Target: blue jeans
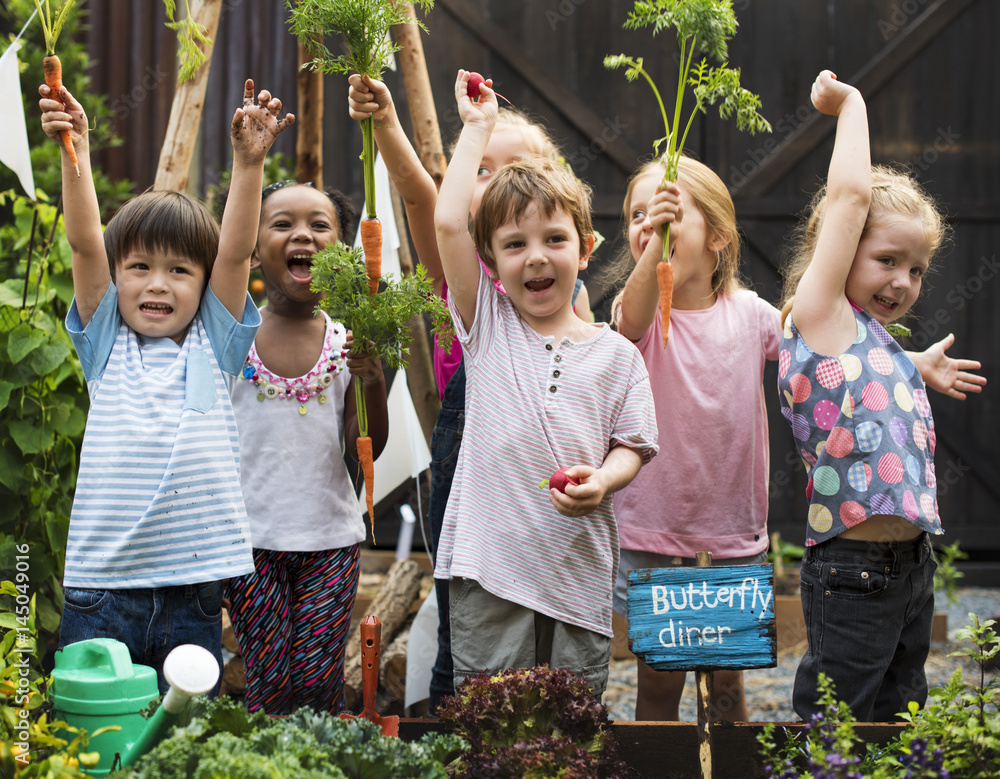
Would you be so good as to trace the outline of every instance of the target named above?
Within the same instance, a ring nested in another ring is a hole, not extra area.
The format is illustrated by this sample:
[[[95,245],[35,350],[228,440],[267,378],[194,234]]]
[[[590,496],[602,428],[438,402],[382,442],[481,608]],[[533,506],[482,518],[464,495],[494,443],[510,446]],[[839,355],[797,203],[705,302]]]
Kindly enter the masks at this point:
[[[447,384],[432,435],[431,446],[432,463],[431,468],[431,488],[429,504],[429,521],[435,558],[442,527],[444,514],[456,467],[464,426],[466,375],[463,361]],[[449,580],[435,579],[435,591],[438,607],[438,654],[432,670],[429,700],[429,713],[434,714],[443,697],[454,695],[454,686],[449,613]]]
[[[929,649],[934,606],[933,577],[937,566],[927,534],[913,541],[881,543],[836,538],[806,549],[801,568],[801,596],[809,646],[797,669],[793,695],[793,708],[804,721],[822,710],[815,701],[819,698],[817,679],[822,672],[834,681],[836,698],[847,703],[858,721],[891,721],[907,709],[909,700],[923,706],[928,693],[924,666]]]
[[[211,651],[222,671],[221,634],[222,581],[212,581],[196,584],[157,588],[119,589],[98,589],[66,588],[64,612],[60,629],[59,648],[81,641],[96,638],[112,638],[128,646],[133,663],[149,666],[156,670],[160,692],[165,693],[168,687],[163,674],[163,662],[171,650],[182,644],[195,644]],[[219,682],[208,695],[213,698],[219,690]]]

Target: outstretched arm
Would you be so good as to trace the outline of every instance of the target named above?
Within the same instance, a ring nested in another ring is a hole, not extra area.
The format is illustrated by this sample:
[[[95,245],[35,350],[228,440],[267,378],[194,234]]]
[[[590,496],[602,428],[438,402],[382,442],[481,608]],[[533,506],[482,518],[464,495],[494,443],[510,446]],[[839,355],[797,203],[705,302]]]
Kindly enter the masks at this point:
[[[959,400],[965,400],[967,392],[980,393],[987,382],[986,378],[969,372],[982,369],[981,363],[977,361],[948,357],[945,351],[953,345],[955,338],[954,334],[950,334],[939,342],[935,343],[922,352],[907,352],[919,371],[926,385],[939,392]]]
[[[858,89],[839,82],[830,71],[822,71],[817,78],[812,88],[812,101],[820,112],[837,117],[836,137],[827,180],[827,204],[814,255],[796,290],[793,306],[795,325],[813,349],[828,354],[838,354],[853,339],[856,327],[852,310],[845,294],[846,283],[867,217],[871,196],[871,167],[868,123],[865,103]]]
[[[442,293],[444,277],[435,234],[434,215],[438,192],[433,179],[423,166],[412,145],[402,129],[390,91],[383,82],[356,73],[349,77],[349,113],[352,118],[359,121],[371,117],[373,121],[374,137],[391,179],[403,201],[410,231],[420,263],[425,267],[438,295]]]
[[[272,97],[267,90],[262,90],[254,103],[254,82],[249,78],[245,84],[243,107],[236,110],[231,125],[231,138],[234,151],[232,179],[222,220],[218,254],[212,271],[211,282],[213,292],[238,321],[242,318],[245,305],[251,254],[254,248],[259,227],[264,162],[269,149],[282,130],[294,123],[295,117],[290,113],[280,120],[281,100]]]
[[[82,325],[87,325],[108,289],[110,274],[101,226],[99,206],[93,180],[89,155],[88,121],[83,108],[63,86],[58,96],[53,95],[49,87],[43,84],[39,87],[42,128],[47,135],[59,144],[62,154],[62,184],[65,231],[72,253],[72,273],[75,298]],[[70,133],[78,159],[80,173],[78,177],[59,134],[67,129]]]
[[[471,326],[475,318],[480,269],[476,249],[469,231],[469,217],[477,173],[497,119],[497,102],[489,79],[480,88],[479,102],[474,103],[467,93],[470,72],[459,69],[455,90],[459,113],[464,123],[463,129],[441,186],[435,213],[435,224],[441,260],[451,296],[466,328]]]

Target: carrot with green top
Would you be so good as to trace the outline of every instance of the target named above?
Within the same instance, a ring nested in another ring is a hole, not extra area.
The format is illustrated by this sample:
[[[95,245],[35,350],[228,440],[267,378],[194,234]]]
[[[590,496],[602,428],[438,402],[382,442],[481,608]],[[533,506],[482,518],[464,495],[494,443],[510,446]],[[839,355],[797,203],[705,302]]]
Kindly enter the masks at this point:
[[[663,119],[666,136],[654,142],[654,152],[660,155],[665,168],[664,183],[677,181],[679,161],[689,131],[697,112],[707,113],[707,105],[719,104],[720,118],[727,119],[735,112],[739,129],[752,132],[771,131],[771,125],[758,112],[760,98],[740,86],[740,70],[727,68],[728,40],[736,33],[737,23],[731,0],[637,0],[624,25],[628,29],[652,26],[655,34],[664,29],[675,28],[680,51],[680,64],[673,120],[669,118],[660,93],[652,79],[643,67],[643,60],[622,54],[605,57],[604,66],[610,69],[626,66],[626,79],[633,81],[642,76],[653,90]],[[663,260],[657,270],[662,321],[663,345],[668,344],[669,318],[673,286],[673,270],[670,264],[669,222],[663,230]],[[682,111],[685,89],[689,86],[693,88],[695,104],[681,132]],[[695,50],[700,48],[722,64],[711,68],[705,56],[692,68]],[[660,146],[666,143],[665,150],[660,154]]]
[[[34,0],[41,21],[47,54],[43,59],[43,68],[46,84],[50,90],[49,98],[62,102],[61,93],[63,86],[61,61],[55,53],[55,44],[75,0],[65,0],[53,16],[49,0],[45,0],[44,7],[41,0]],[[78,177],[80,173],[78,160],[70,130],[62,130],[59,136]]]

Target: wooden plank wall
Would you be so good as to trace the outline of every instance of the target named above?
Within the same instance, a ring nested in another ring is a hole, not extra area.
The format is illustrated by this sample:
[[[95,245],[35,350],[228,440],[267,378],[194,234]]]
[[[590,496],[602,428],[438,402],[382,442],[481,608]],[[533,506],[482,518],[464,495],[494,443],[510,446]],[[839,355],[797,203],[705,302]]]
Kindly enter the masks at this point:
[[[912,164],[921,181],[945,206],[956,231],[912,316],[913,348],[923,348],[952,330],[958,339],[953,354],[983,359],[991,390],[963,404],[940,396],[931,397],[938,431],[939,500],[949,540],[958,540],[1000,580],[1000,565],[989,565],[1000,550],[1000,460],[996,438],[1000,425],[998,352],[1000,308],[991,302],[1000,292],[998,257],[1000,201],[1000,80],[991,45],[1000,29],[1000,5],[990,0],[839,0],[835,3],[804,3],[785,0],[735,0],[740,29],[730,51],[731,64],[743,68],[743,85],[760,94],[775,133],[752,138],[714,116],[695,121],[688,150],[717,170],[733,191],[746,240],[745,275],[759,294],[775,303],[780,299],[780,268],[790,231],[826,169],[832,142],[830,122],[817,122],[818,145],[800,158],[786,156],[785,146],[813,120],[808,88],[820,68],[830,67],[846,80],[873,70],[882,80],[868,98],[874,159]],[[676,77],[674,37],[620,29],[632,4],[623,0],[439,0],[425,20],[431,32],[423,40],[445,147],[460,130],[451,91],[459,66],[494,77],[498,91],[547,125],[579,175],[595,188],[595,225],[609,239],[585,275],[596,310],[604,318],[617,283],[607,273],[620,247],[620,209],[629,173],[663,130],[649,87],[603,68],[603,56],[616,52],[641,57],[669,100]],[[174,44],[163,23],[162,5],[144,0],[89,0],[95,89],[108,93],[125,146],[104,152],[99,162],[113,175],[129,175],[142,190],[151,183],[172,97]],[[200,192],[229,164],[228,123],[248,74],[281,97],[294,112],[296,47],[286,28],[284,3],[225,0],[203,122]],[[775,397],[769,392],[772,454],[771,527],[793,542],[803,539],[804,477]],[[330,75],[325,82],[324,178],[361,201],[360,135],[346,113],[346,79]],[[763,167],[794,158],[795,165],[759,191],[752,191]],[[400,74],[385,75],[408,127],[407,105]],[[277,151],[294,152],[292,132],[278,142]],[[914,44],[904,56],[900,42]],[[914,33],[930,31],[924,42]]]

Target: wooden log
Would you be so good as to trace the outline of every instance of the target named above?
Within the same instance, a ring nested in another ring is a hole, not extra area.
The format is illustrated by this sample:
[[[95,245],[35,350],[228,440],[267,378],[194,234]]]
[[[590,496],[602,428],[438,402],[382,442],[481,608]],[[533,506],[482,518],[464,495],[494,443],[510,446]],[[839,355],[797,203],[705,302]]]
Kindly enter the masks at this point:
[[[300,182],[312,182],[318,190],[323,187],[323,161],[322,148],[323,132],[322,128],[324,108],[323,76],[321,72],[300,68],[303,64],[313,59],[304,45],[299,42],[298,51],[299,69],[296,76],[297,94],[296,127],[296,179]]]
[[[192,79],[176,86],[164,142],[162,147],[153,188],[157,190],[186,191],[188,184],[192,159],[197,140],[213,51],[213,44],[202,45],[206,60]],[[191,15],[195,22],[204,27],[208,38],[214,42],[222,6],[222,0],[194,0],[191,4]]]
[[[405,703],[408,647],[412,620],[412,614],[410,619],[403,625],[382,655],[381,678],[381,685],[389,697]]]
[[[414,560],[397,561],[390,569],[385,581],[372,601],[368,613],[378,617],[382,625],[381,641],[384,646],[390,643],[408,617],[413,602],[419,596],[422,574],[421,568]],[[345,704],[351,711],[361,702],[362,682],[361,642],[359,636],[353,636],[348,639],[345,655]]]

